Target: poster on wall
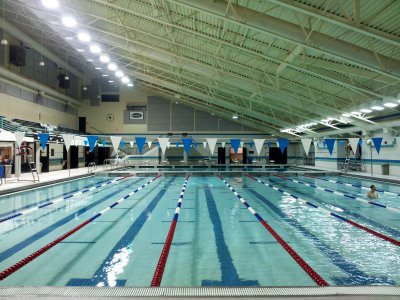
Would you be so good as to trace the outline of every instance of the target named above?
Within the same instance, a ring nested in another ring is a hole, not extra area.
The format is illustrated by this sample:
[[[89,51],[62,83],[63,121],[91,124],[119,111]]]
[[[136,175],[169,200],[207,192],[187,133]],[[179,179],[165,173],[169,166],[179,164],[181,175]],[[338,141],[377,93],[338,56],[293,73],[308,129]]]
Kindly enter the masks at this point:
[[[131,111],[130,110],[129,115],[130,120],[143,120],[144,118],[144,112],[142,111]]]

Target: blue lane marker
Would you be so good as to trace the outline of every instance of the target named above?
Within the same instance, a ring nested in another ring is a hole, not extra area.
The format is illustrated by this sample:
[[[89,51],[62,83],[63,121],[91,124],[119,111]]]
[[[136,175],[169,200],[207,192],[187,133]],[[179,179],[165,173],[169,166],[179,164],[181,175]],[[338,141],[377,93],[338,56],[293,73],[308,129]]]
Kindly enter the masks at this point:
[[[396,282],[386,277],[374,277],[369,275],[358,269],[356,265],[349,261],[338,252],[331,248],[300,224],[297,220],[293,219],[288,215],[283,212],[277,207],[271,203],[268,199],[252,189],[247,190],[266,205],[285,222],[290,225],[306,238],[312,242],[331,262],[349,276],[347,277],[336,277],[332,278],[337,285],[362,285],[383,284],[396,285]]]
[[[87,279],[75,278],[71,279],[67,284],[67,286],[96,286],[100,283],[104,286],[109,286],[108,281],[108,274],[107,270],[109,266],[115,264],[112,262],[116,254],[120,252],[124,248],[129,248],[147,220],[148,218],[148,214],[152,212],[158,203],[161,198],[163,197],[167,190],[167,188],[162,188],[158,193],[142,212],[134,222],[128,229],[127,231],[115,245],[91,278]],[[116,286],[124,286],[127,280],[119,279],[116,282]],[[175,178],[171,178],[166,184],[166,186],[170,185]]]
[[[116,192],[113,192],[109,194],[90,204],[67,216],[53,224],[45,228],[15,245],[7,249],[0,253],[0,262],[1,262],[35,242],[58,228],[75,219],[75,217],[79,216],[89,210],[105,201],[110,199]],[[143,180],[143,177],[134,182],[125,185],[122,187],[127,187],[138,182]]]
[[[360,220],[365,223],[368,224],[385,231],[391,235],[398,237],[400,237],[400,231],[390,227],[377,222],[376,221],[369,218],[367,218],[359,214],[348,211],[343,211],[343,213],[349,216],[353,217],[358,220]],[[296,190],[296,192],[303,196],[308,197],[310,196],[301,190]],[[324,204],[317,198],[313,199],[320,204]],[[309,205],[315,207],[319,207],[317,206],[309,203],[309,202],[305,202]],[[275,181],[270,179],[271,182],[276,183],[278,183]],[[284,185],[288,188],[292,189],[291,188],[285,184],[282,185]]]
[[[220,262],[221,272],[222,277],[220,281],[206,280],[202,280],[202,286],[258,286],[259,284],[257,280],[247,280],[239,278],[239,276],[235,267],[228,247],[225,241],[222,225],[213,196],[209,188],[207,187],[203,190],[205,190],[206,201],[210,218],[212,222],[218,258]]]

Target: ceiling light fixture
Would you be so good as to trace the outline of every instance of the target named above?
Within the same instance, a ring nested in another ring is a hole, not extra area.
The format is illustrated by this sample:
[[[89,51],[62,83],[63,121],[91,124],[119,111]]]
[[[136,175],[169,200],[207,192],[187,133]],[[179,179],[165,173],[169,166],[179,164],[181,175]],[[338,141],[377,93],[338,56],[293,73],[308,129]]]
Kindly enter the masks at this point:
[[[108,77],[108,75],[106,74],[101,75],[104,77]]]
[[[384,110],[384,108],[382,102],[383,101],[376,100],[374,101],[373,102],[371,108],[373,110],[379,111]]]
[[[101,55],[99,59],[102,63],[108,63],[110,60],[110,58],[106,55]]]
[[[124,77],[124,73],[121,71],[119,70],[115,72],[115,76],[119,78]]]
[[[90,46],[90,50],[93,54],[97,54],[101,52],[101,48],[97,45],[92,45]]]
[[[58,0],[42,0],[41,2],[43,6],[45,6],[47,8],[54,9],[58,7],[59,5],[59,4]]]
[[[89,42],[91,39],[90,35],[88,33],[84,32],[79,32],[77,36],[80,41],[85,42]]]
[[[366,108],[362,108],[361,107],[360,112],[366,113],[370,113],[373,111],[371,109],[364,107]]]
[[[109,63],[111,64],[108,64],[108,69],[112,71],[116,71],[117,69],[117,65],[113,63]]]
[[[131,82],[126,85],[129,87],[133,87],[135,85]]]
[[[65,16],[62,18],[62,22],[64,26],[71,28],[75,27],[77,24],[77,23],[76,19],[70,16]]]
[[[103,68],[99,67],[95,67],[96,70],[101,70]]]
[[[8,45],[8,41],[5,37],[5,32],[3,27],[3,37],[0,42],[2,46],[3,45]],[[4,23],[6,22],[4,16],[4,2],[6,1],[2,1],[2,7],[3,17]]]
[[[351,117],[351,114],[347,113],[342,113],[342,116],[345,117]]]
[[[87,61],[89,62],[93,62],[95,60],[88,58]]]
[[[83,49],[77,49],[77,52],[81,52],[81,53],[86,51]]]
[[[383,105],[386,107],[393,108],[398,106],[400,104],[394,101],[396,101],[395,99],[387,98],[389,99],[385,99],[383,102]]]
[[[128,77],[124,77],[121,79],[122,83],[128,83],[129,82],[129,78]]]
[[[232,117],[234,119],[238,119],[238,114],[233,114]]]

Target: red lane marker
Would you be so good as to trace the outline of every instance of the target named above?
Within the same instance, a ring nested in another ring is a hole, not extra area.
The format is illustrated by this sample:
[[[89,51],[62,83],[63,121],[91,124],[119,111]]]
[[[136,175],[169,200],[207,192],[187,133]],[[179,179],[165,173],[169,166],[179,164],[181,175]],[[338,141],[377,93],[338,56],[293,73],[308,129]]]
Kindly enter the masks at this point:
[[[271,175],[281,178],[285,180],[288,180],[286,177],[274,174]]]
[[[158,287],[160,286],[163,275],[168,257],[171,246],[173,239],[179,215],[179,212],[175,212],[173,219],[171,223],[169,231],[157,265],[156,269],[154,273],[152,281],[150,286],[153,287]],[[183,195],[181,195],[179,199],[182,201],[178,201],[177,207],[180,207],[181,204],[183,199]],[[184,188],[182,191],[185,192],[187,182],[190,176],[187,176],[185,181]]]
[[[304,177],[314,178],[315,179],[319,179],[319,178],[311,175],[303,174]]]
[[[10,267],[6,269],[0,273],[0,281],[4,280],[6,278],[18,270],[38,257],[59,243],[68,237],[88,224],[93,220],[94,220],[94,217],[92,217],[66,233],[50,243],[43,247],[37,251],[26,257]]]
[[[263,225],[268,231],[282,246],[292,257],[307,274],[320,286],[329,286],[329,285],[319,274],[298,255],[296,251],[287,244],[266,222],[265,220],[260,220]]]
[[[364,226],[353,221],[347,219],[346,222],[367,232],[371,234],[389,242],[397,246],[400,246],[400,241],[398,241],[394,239],[382,234]]]

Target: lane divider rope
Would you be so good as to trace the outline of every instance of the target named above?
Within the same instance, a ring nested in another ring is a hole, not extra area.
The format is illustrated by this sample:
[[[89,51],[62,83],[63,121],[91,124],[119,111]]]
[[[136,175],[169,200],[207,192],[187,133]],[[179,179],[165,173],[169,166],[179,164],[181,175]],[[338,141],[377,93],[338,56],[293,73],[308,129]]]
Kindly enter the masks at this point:
[[[364,199],[353,194],[347,194],[329,189],[309,183],[300,181],[298,180],[292,179],[289,177],[273,174],[273,176],[274,176],[300,184],[320,190],[334,194],[348,198],[366,203],[373,205],[376,207],[379,207],[394,211],[400,213],[400,209],[399,208],[391,207],[371,201]]]
[[[0,281],[5,279],[38,257],[46,252],[53,247],[79,230],[99,217],[105,214],[105,213],[124,201],[124,200],[128,198],[159,178],[162,175],[158,175],[143,185],[137,188],[136,189],[107,207],[82,223],[43,247],[8,268],[0,272]]]
[[[341,181],[331,180],[333,179],[327,179],[305,174],[303,176],[315,179],[322,180],[328,182],[339,184],[351,187],[355,187],[369,190],[371,188],[363,186],[349,183]],[[388,191],[381,189],[377,189],[377,191],[386,194],[391,195],[400,196],[400,193],[397,193]]]
[[[348,223],[373,235],[389,242],[397,246],[400,246],[400,241],[394,239],[388,236],[362,225],[355,222],[329,210],[319,206],[315,204],[287,192],[273,185],[264,182],[250,175],[244,175],[264,185],[282,193],[287,196],[290,196],[296,199],[300,204],[307,205],[320,210],[329,215]]]
[[[234,194],[239,200],[261,223],[268,231],[292,257],[301,268],[320,286],[330,286],[308,263],[304,261],[304,259],[300,257],[294,249],[290,247],[266,221],[246,202],[229,184],[226,180],[221,177],[222,176],[217,175],[224,183]]]
[[[56,203],[75,197],[94,190],[105,186],[111,184],[117,183],[117,182],[130,177],[135,176],[133,175],[129,175],[113,180],[109,181],[105,181],[99,182],[102,184],[97,183],[95,186],[89,187],[85,187],[84,189],[80,190],[68,195],[54,199],[54,200],[43,203],[37,206],[22,210],[4,218],[0,219],[0,223],[13,219],[20,216],[29,214],[42,208],[44,208]]]
[[[161,283],[166,264],[171,246],[173,239],[180,211],[187,184],[190,176],[187,176],[180,194],[172,221],[171,222],[170,228],[167,236],[156,268],[153,277],[151,284],[151,287],[159,287]]]

